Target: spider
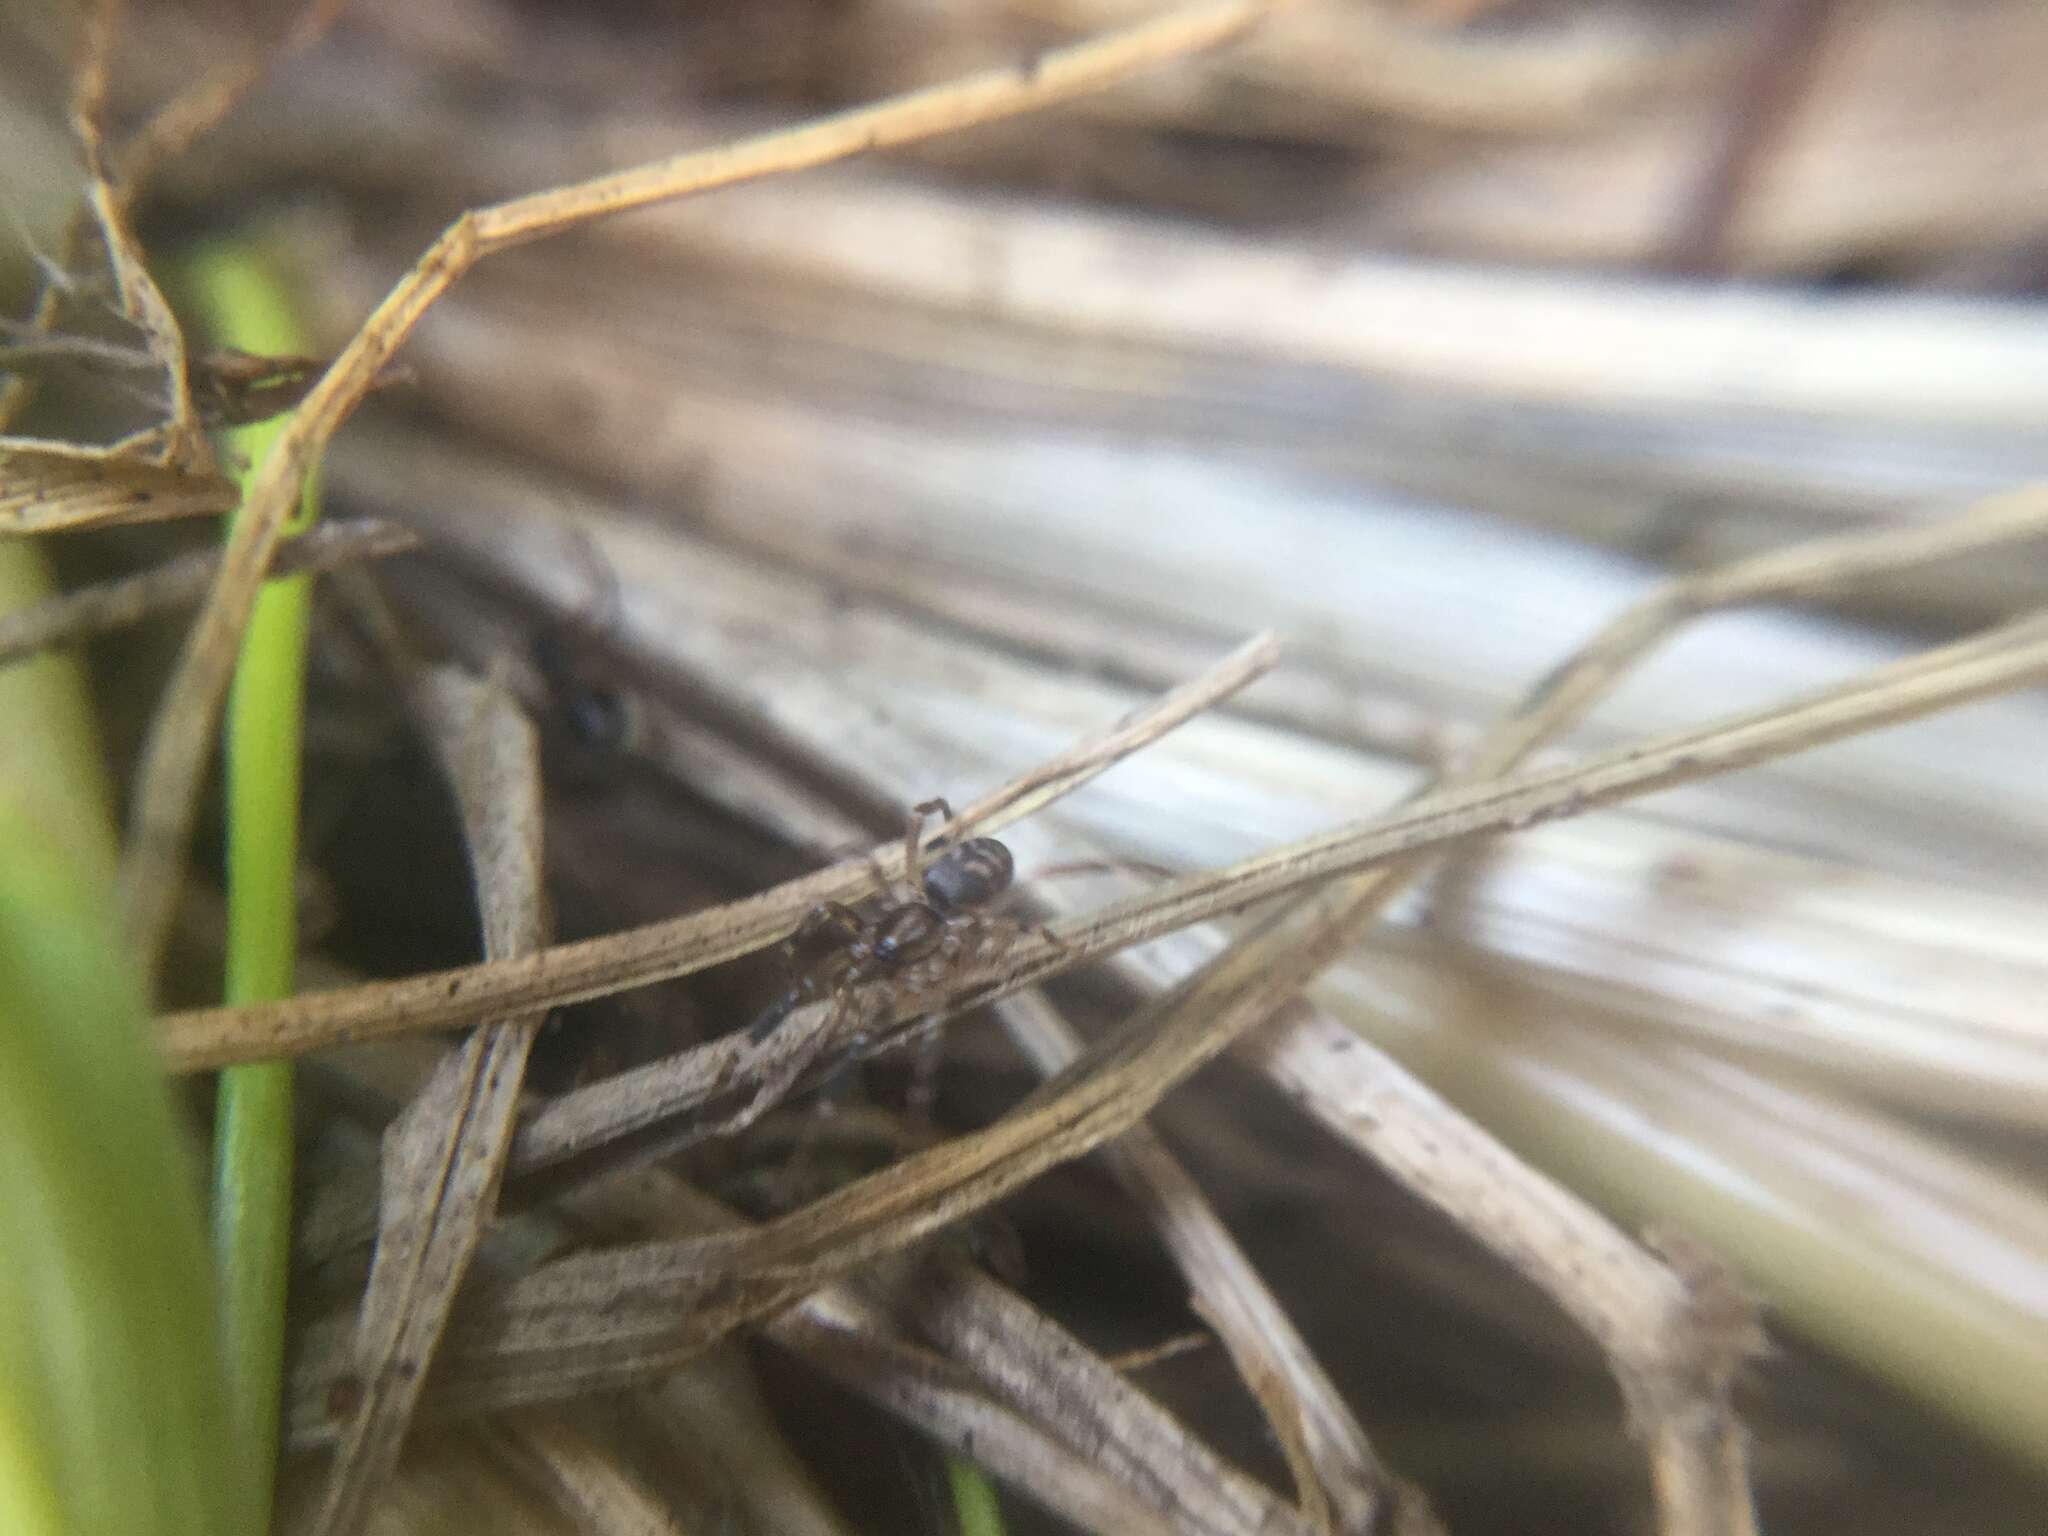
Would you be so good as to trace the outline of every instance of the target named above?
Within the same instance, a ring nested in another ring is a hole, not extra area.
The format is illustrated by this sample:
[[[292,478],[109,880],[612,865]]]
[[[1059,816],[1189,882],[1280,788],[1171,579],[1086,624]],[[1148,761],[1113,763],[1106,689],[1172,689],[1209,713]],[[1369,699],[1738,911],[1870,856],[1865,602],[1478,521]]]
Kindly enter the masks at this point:
[[[870,1022],[886,1015],[897,991],[927,991],[965,963],[986,957],[1008,930],[993,920],[991,910],[1014,883],[1015,863],[1008,846],[991,837],[973,837],[948,849],[927,866],[922,857],[922,828],[928,815],[951,819],[951,807],[941,798],[913,807],[905,833],[905,882],[858,906],[828,901],[813,908],[781,947],[792,985],[749,1029],[749,1041],[759,1049],[791,1013],[808,1004],[829,1000],[832,1006],[823,1019],[764,1079],[756,1099],[724,1128],[738,1131],[783,1095],[818,1057],[837,1043],[858,1048]]]

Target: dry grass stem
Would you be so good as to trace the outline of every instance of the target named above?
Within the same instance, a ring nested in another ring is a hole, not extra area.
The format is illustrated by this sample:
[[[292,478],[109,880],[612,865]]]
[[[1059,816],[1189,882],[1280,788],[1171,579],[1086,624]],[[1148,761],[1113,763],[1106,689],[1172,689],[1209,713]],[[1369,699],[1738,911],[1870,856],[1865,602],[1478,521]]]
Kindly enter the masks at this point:
[[[1310,1448],[1303,1404],[1264,1349],[1248,1354],[1239,1352],[1242,1336],[1222,1335],[1240,1377],[1259,1406],[1285,1460],[1305,1521],[1318,1536],[1336,1536],[1339,1528],[1333,1523],[1331,1501]],[[1200,1292],[1190,1299],[1191,1309],[1214,1326],[1214,1320]],[[1341,1529],[1366,1531],[1374,1528],[1371,1523],[1348,1523]]]
[[[1068,1333],[1006,1288],[971,1266],[935,1259],[913,1268],[890,1310],[915,1320],[915,1330],[941,1347],[1005,1405],[1050,1430],[1077,1454],[1089,1457],[1150,1505],[1170,1517],[1176,1530],[1213,1536],[1231,1532],[1313,1533],[1326,1528],[1287,1507],[1267,1489],[1226,1464],[1175,1420]]]
[[[1133,28],[1040,56],[1021,68],[1002,69],[721,148],[676,156],[644,167],[465,214],[450,227],[381,303],[305,399],[250,480],[212,597],[193,630],[155,715],[139,767],[124,878],[126,915],[147,975],[154,972],[182,873],[207,752],[243,628],[303,476],[429,307],[479,259],[498,250],[616,213],[1028,111],[1082,91],[1100,88],[1136,70],[1224,41],[1273,10],[1280,0],[1239,0],[1189,7]]]
[[[1241,1376],[1260,1403],[1302,1486],[1302,1505],[1312,1524],[1323,1525],[1333,1507],[1339,1531],[1375,1530],[1391,1508],[1393,1528],[1418,1533],[1434,1526],[1425,1498],[1397,1483],[1376,1456],[1362,1427],[1294,1325],[1192,1179],[1159,1136],[1142,1123],[1102,1150],[1102,1155],[1151,1224],[1187,1279],[1193,1306],[1224,1342]],[[1042,993],[1032,990],[1004,1000],[997,1008],[1008,1034],[1042,1075],[1055,1076],[1080,1057],[1083,1043]]]
[[[856,1287],[821,1288],[761,1325],[768,1338],[985,1465],[1040,1502],[1102,1531],[1149,1530],[1309,1536],[1309,1528],[1267,1491],[1222,1463],[1177,1423],[1047,1319],[977,1270],[950,1262],[914,1260],[867,1273]],[[448,1365],[428,1386],[436,1416],[457,1417],[630,1385],[667,1373],[708,1346],[709,1332],[661,1294],[679,1275],[667,1257],[688,1246],[689,1237],[567,1258],[502,1291],[484,1291],[452,1340]],[[582,1192],[567,1203],[580,1216],[613,1226],[620,1216],[655,1232],[747,1231],[721,1206],[664,1173],[649,1171]],[[345,1340],[328,1329],[309,1343],[295,1377],[293,1432],[303,1444],[332,1434],[325,1404],[347,1362]]]
[[[652,1385],[644,1394],[645,1414],[660,1437],[662,1450],[698,1476],[694,1479],[715,1490],[716,1509],[743,1527],[798,1536],[855,1536],[854,1528],[835,1510],[810,1468],[790,1444],[758,1385],[752,1352],[741,1346],[717,1351]]]
[[[71,126],[82,151],[87,173],[87,206],[103,240],[120,304],[120,314],[139,329],[165,373],[171,413],[163,429],[161,462],[173,468],[204,472],[213,468],[212,452],[200,428],[190,388],[184,339],[174,314],[150,273],[140,247],[128,225],[126,202],[115,190],[102,128],[111,55],[122,7],[119,0],[99,0],[87,22],[84,48],[74,78]]]
[[[607,1076],[545,1102],[520,1125],[506,1170],[505,1204],[517,1207],[624,1165],[646,1163],[725,1132],[759,1095],[750,1084],[806,1045],[805,1018],[754,1047],[739,1030],[694,1048]],[[1043,804],[1054,794],[1070,791],[1260,677],[1278,657],[1271,638],[1258,636],[1200,675],[1169,691],[1100,736],[1089,738],[967,806],[949,826],[956,830],[992,829]],[[327,1190],[302,1223],[301,1243],[308,1253],[322,1257],[369,1236],[371,1215],[366,1188],[342,1180]],[[787,906],[784,926],[813,902],[846,894],[847,887],[815,888],[822,877],[856,878],[864,886],[892,854],[900,865],[901,843],[897,841],[795,883],[806,895]]]
[[[352,1378],[358,1386],[319,1508],[309,1529],[323,1536],[348,1536],[362,1527],[392,1472],[455,1297],[490,1218],[510,1143],[526,1058],[541,1017],[537,1012],[487,1025],[447,1053],[419,1094],[385,1134],[377,1247],[353,1342]],[[502,689],[444,671],[425,674],[415,688],[416,707],[441,758],[462,813],[480,903],[486,953],[502,956],[530,953],[548,936],[542,875],[540,774],[534,730]]]
[[[576,1528],[600,1536],[682,1536],[673,1510],[605,1447],[571,1425],[540,1413],[508,1414],[487,1432],[486,1443],[517,1477],[536,1485]]]
[[[159,108],[115,153],[112,181],[117,195],[132,202],[135,190],[162,164],[179,156],[199,138],[223,121],[258,83],[284,59],[308,47],[324,36],[346,7],[348,0],[310,0],[278,41],[251,44],[236,58],[225,61]]]
[[[982,1389],[972,1375],[935,1352],[908,1342],[888,1328],[878,1309],[843,1286],[815,1294],[764,1324],[764,1335],[851,1390],[919,1428],[956,1454],[969,1456],[988,1471],[1086,1530],[1146,1536],[1179,1536],[1180,1526],[1105,1473],[1088,1455],[1074,1453],[1053,1434]]]
[[[11,665],[47,649],[73,644],[132,625],[157,614],[194,603],[204,595],[221,558],[217,550],[196,551],[140,573],[64,593],[0,616],[0,666]],[[269,574],[272,578],[302,572],[326,572],[354,562],[380,559],[418,548],[419,538],[408,529],[377,519],[327,521],[279,545]]]
[[[151,274],[127,221],[142,176],[155,162],[154,147],[174,147],[166,123],[202,124],[175,101],[121,149],[111,152],[102,137],[111,57],[121,18],[120,0],[101,0],[86,12],[82,44],[72,79],[71,126],[86,165],[86,195],[66,230],[63,255],[66,268],[82,264],[95,229],[104,246],[123,316],[141,331],[155,365],[165,373],[170,415],[160,427],[106,449],[0,437],[0,534],[31,534],[72,527],[153,520],[230,511],[239,499],[234,485],[215,474],[212,454],[199,425],[182,331]],[[65,284],[47,281],[26,330],[33,337],[53,330],[66,300]],[[12,422],[28,404],[32,387],[28,374],[15,373],[0,388],[0,430]]]
[[[1641,1297],[1654,1300],[1659,1327],[1617,1335],[1605,1316],[1594,1331],[1609,1347],[1649,1447],[1666,1530],[1686,1533],[1740,1532],[1753,1525],[1746,1473],[1746,1441],[1728,1406],[1729,1383],[1749,1341],[1746,1331],[1698,1322],[1695,1290],[1657,1281],[1662,1269],[1644,1255],[1636,1273]],[[1976,545],[2029,536],[2039,528],[2043,506],[2039,494],[2024,494],[1990,504],[1951,528],[1829,542],[1772,556],[1674,587],[1612,626],[1502,727],[1482,751],[1474,775],[1499,771],[1571,719],[1661,633],[1701,608],[1830,586],[1852,577]],[[1203,1016],[1217,1032],[1244,1024],[1289,995],[1286,964],[1275,966],[1276,951],[1293,944],[1295,976],[1303,980],[1343,948],[1390,894],[1395,874],[1355,882],[1349,911],[1335,920],[1323,904],[1298,926],[1307,933],[1238,952],[1186,989],[1183,1012]],[[1989,639],[1992,655],[2007,641],[2030,643],[2041,623],[2034,619]],[[1567,1263],[1544,1275],[1551,1283],[1577,1288],[1578,1265]],[[1983,652],[1985,641],[1948,648],[1967,664]],[[1582,1230],[1557,1252],[1583,1253]],[[1919,670],[1918,659],[1887,671],[1904,678]],[[1174,1010],[1162,1009],[1162,1033]],[[1495,1146],[1493,1161],[1511,1160]]]
[[[633,222],[588,247],[633,282],[581,282],[561,252],[490,266],[415,343],[420,323],[488,256],[625,213],[1015,118],[1285,19],[1211,69],[1162,72],[1047,128],[1085,176],[1131,176],[1133,144],[1219,207],[1264,175],[1241,229],[1315,186],[1375,194],[1314,226],[1369,250],[1456,209],[1477,135],[1514,171],[1630,120],[1712,127],[1701,79],[1734,27],[1462,29],[1380,8],[1361,18],[1265,0],[1026,0],[996,14],[911,0],[795,21],[808,96],[873,104],[726,143],[711,140],[747,29],[694,18],[687,90],[638,69],[613,35],[541,64],[531,17],[441,54],[379,17],[283,147],[227,144],[225,185],[317,173],[388,212],[468,208],[421,252],[373,229],[319,271],[334,317],[364,318],[335,359],[194,358],[134,235],[140,187],[339,15],[346,0],[305,0],[284,35],[122,100],[111,77],[123,0],[88,0],[67,110],[85,181],[29,321],[0,332],[0,434],[38,387],[95,368],[137,397],[110,446],[0,435],[0,538],[240,510],[224,546],[0,617],[0,667],[188,604],[200,607],[140,744],[118,895],[146,979],[165,959],[232,669],[264,580],[431,545],[435,558],[344,576],[363,621],[334,636],[326,682],[359,695],[376,658],[395,671],[452,787],[485,935],[477,963],[155,1022],[172,1073],[365,1045],[318,1059],[317,1184],[297,1215],[287,1433],[317,1451],[308,1536],[420,1521],[406,1490],[500,1481],[506,1530],[844,1529],[757,1396],[748,1339],[763,1339],[1069,1521],[1116,1536],[1443,1536],[1428,1497],[1401,1477],[1436,1458],[1501,1489],[1545,1458],[1642,1499],[1660,1536],[1752,1536],[1788,1485],[1751,1462],[1797,1392],[1735,1400],[1766,1340],[1740,1272],[1797,1336],[2039,1462],[2027,1363],[2048,1348],[2027,1308],[2048,1200],[1906,1108],[2027,1132],[2048,1124],[2025,862],[2048,829],[2025,805],[2027,701],[1932,731],[1500,846],[1496,841],[2048,680],[2048,613],[2012,550],[2048,535],[2048,482],[1920,525],[1908,497],[2014,478],[2042,446],[2024,404],[2039,337],[1947,299],[1679,293],[1307,250],[1155,220],[1181,193],[1154,188],[1145,218],[923,186],[915,158]],[[1114,1243],[1171,1312],[1175,1275],[1228,1352],[1136,1383],[966,1256],[996,1205],[1094,1152],[1131,1199],[1079,1174],[1040,1184],[1013,1214],[1057,1221],[1062,1263]],[[1292,1318],[1223,1221],[1324,1201],[1343,1256],[1443,1312],[1442,1338],[1405,1338],[1325,1290]],[[1305,637],[1275,685],[1011,837],[1002,900],[918,881],[926,853],[1030,818],[1276,667],[1267,633],[1100,732],[1085,729],[1260,625]],[[950,1139],[930,1139],[937,1073],[820,1131],[785,1101],[986,1006],[1039,1073],[972,1033],[946,1079]],[[475,444],[368,422],[329,456],[342,494],[394,517],[282,536],[305,479],[403,351]],[[758,957],[824,901],[847,901],[845,955],[786,948],[782,995],[748,1030],[755,966],[617,1004],[621,1028],[527,1059],[551,1010]],[[887,805],[1006,771],[1081,738],[933,826],[730,903],[762,884],[763,832],[826,858]],[[386,974],[462,953],[416,923],[408,958],[356,927],[357,854],[386,855],[408,828],[373,805],[378,841],[307,852],[341,899],[337,951]],[[1729,218],[1772,116],[1724,128],[1724,170],[1678,239],[1710,266],[1784,243]],[[1085,1040],[1038,987],[1104,961],[1143,1001]],[[1443,1433],[1505,1359],[1534,1362],[1577,1396]],[[1261,1483],[1162,1405],[1206,1388],[1193,1422],[1262,1419],[1292,1482]],[[1645,590],[1644,569],[1760,545],[1779,509],[1809,528],[1874,516],[1892,527],[1791,545]],[[1822,602],[1833,614],[1753,616],[1700,636],[1699,689],[1666,689],[1650,658],[1693,620],[1747,606]],[[245,411],[291,414],[242,494],[217,472],[204,430]],[[1419,613],[1448,635],[1540,545],[1551,581],[1452,643],[1394,651]],[[1563,611],[1617,616],[1520,696],[1521,634]],[[1801,1418],[1829,1478],[1876,1504],[1867,1435]],[[1837,621],[1908,610],[1996,626],[1918,651]],[[341,165],[335,83],[353,68],[392,117]],[[1248,1178],[1204,1190],[1148,1117],[1206,1108],[1200,1160]],[[1044,178],[1062,155],[992,133],[936,154]],[[1321,1128],[1378,1165],[1397,1191],[1293,1157]],[[506,88],[447,104],[414,87],[457,55]],[[496,99],[580,102],[575,131],[545,144]],[[557,945],[543,879],[543,814],[557,885],[592,907]],[[876,101],[970,47],[1010,63]],[[382,704],[309,741],[359,764]],[[1258,1085],[1198,1073],[1227,1050],[1287,1099],[1222,1097]],[[1454,532],[1406,496],[1519,518]],[[1561,763],[1556,746],[1604,704],[1608,742]],[[1158,502],[1185,515],[1165,537],[1118,520]],[[1585,547],[1641,514],[1628,562]],[[1828,1362],[1791,1349],[1784,1379],[1807,1392]],[[566,773],[544,802],[537,720]],[[1360,601],[1358,561],[1385,567],[1386,603]],[[1792,37],[1826,0],[1772,0]],[[1229,565],[1248,509],[1272,536]],[[1944,601],[1921,573],[1970,556]],[[415,176],[405,147],[462,141]],[[185,48],[209,27],[137,20]],[[1853,590],[1910,573],[1910,600]],[[1861,1179],[1872,1211],[1830,1211]]]
[[[1236,1054],[1269,1076],[1315,1118],[1356,1147],[1423,1199],[1442,1210],[1549,1294],[1603,1350],[1617,1374],[1636,1425],[1647,1437],[1660,1484],[1705,1469],[1712,1474],[1703,1486],[1675,1488],[1664,1501],[1666,1530],[1707,1533],[1747,1506],[1746,1481],[1718,1455],[1739,1430],[1725,1401],[1725,1383],[1702,1369],[1731,1370],[1751,1348],[1748,1332],[1702,1331],[1685,1281],[1573,1192],[1535,1170],[1355,1032],[1321,1014],[1296,1006],[1245,1037]],[[1705,1454],[1689,1454],[1682,1438],[1689,1417],[1700,1420],[1713,1437]]]
[[[597,1388],[617,1375],[688,1357],[726,1333],[879,1256],[907,1245],[1013,1191],[1051,1166],[1085,1153],[1132,1126],[1169,1090],[1246,1028],[1287,1002],[1335,953],[1327,942],[1296,947],[1277,967],[1247,962],[1244,946],[1093,1048],[1080,1062],[994,1126],[909,1158],[751,1231],[581,1256],[543,1267],[480,1308],[466,1348],[488,1347],[494,1359],[527,1326],[539,1327],[562,1387]],[[1645,782],[1691,776],[1929,707],[2048,667],[2048,640],[2037,620],[1879,671],[1806,704],[1607,755],[1572,773],[1571,806]],[[1699,1387],[1719,1378],[1725,1361],[1710,1352],[1689,1371],[1662,1370],[1632,1381],[1671,1531],[1740,1531],[1747,1516],[1747,1489],[1726,1483],[1730,1444],[1725,1417],[1700,1416]],[[596,1308],[607,1320],[608,1338],[577,1349],[573,1376],[560,1354],[566,1319]],[[1661,1337],[1647,1357],[1667,1366],[1670,1341]],[[1456,793],[1418,802],[1417,810],[1460,800]],[[1507,780],[1517,817],[1531,813]],[[1386,856],[1416,848],[1396,841]],[[1696,1332],[1679,1347],[1700,1347]],[[645,1321],[628,1323],[627,1305]]]
[[[1380,819],[1356,823],[1172,884],[1021,938],[1000,961],[958,978],[959,993],[901,998],[898,1018],[978,1004],[1092,959],[1295,890],[1476,836],[1525,828],[1674,785],[1728,772],[2022,685],[2048,670],[2048,617],[2036,616],[1878,668],[1801,701],[1657,737],[1573,764],[1432,793]],[[520,958],[247,1008],[194,1010],[163,1017],[159,1041],[172,1068],[185,1070],[297,1053],[322,1045],[471,1023],[494,1014],[557,1006],[688,973],[764,946],[787,933],[804,910],[873,878],[867,865],[842,865],[726,907]],[[775,1033],[817,1027],[828,1010],[813,1004]]]
[[[1388,1118],[1389,1085],[1406,1077],[1384,1059],[1368,1064],[1386,1077],[1369,1113],[1334,1090],[1333,1078],[1279,1073],[1289,1048],[1280,1044],[1268,1065],[1327,1119],[1359,1127],[1368,1152],[1539,1281],[1600,1340],[1613,1361],[1649,1448],[1664,1528],[1687,1536],[1748,1531],[1755,1519],[1748,1492],[1747,1441],[1729,1402],[1731,1382],[1750,1340],[1746,1330],[1698,1321],[1699,1287],[1665,1284],[1653,1260],[1609,1265],[1602,1275],[1632,1275],[1630,1289],[1658,1313],[1645,1325],[1616,1331],[1611,1306],[1583,1277],[1595,1271],[1575,1259],[1595,1245],[1617,1253],[1634,1247],[1576,1200],[1529,1171],[1415,1084],[1401,1081],[1400,1109],[1434,1104],[1427,1165],[1404,1153],[1399,1121]],[[1734,605],[1822,593],[1873,575],[2031,538],[2048,530],[2048,488],[2028,488],[1984,503],[1935,527],[1821,540],[1673,582],[1609,624],[1489,734],[1454,782],[1483,782],[1512,768],[1576,721],[1655,644],[1693,616]],[[1332,953],[1359,938],[1412,871],[1398,867],[1361,876],[1333,895],[1342,904],[1334,914],[1326,903],[1303,908],[1291,934],[1277,924],[1247,952],[1251,964],[1273,963],[1289,944],[1309,953]],[[1325,1022],[1310,1020],[1295,1051],[1313,1055]],[[1453,1199],[1445,1174],[1460,1164],[1472,1173]],[[1556,1224],[1536,1242],[1522,1223]],[[1501,1201],[1506,1189],[1520,1189],[1520,1201]]]
[[[902,871],[903,846],[900,838],[742,902],[585,943],[557,946],[532,957],[293,1000],[274,1010],[208,1009],[166,1017],[162,1044],[180,1070],[225,1063],[247,1048],[260,1057],[296,1054],[324,1043],[476,1022],[485,1017],[549,1007],[571,995],[558,990],[573,976],[583,998],[693,971],[756,950],[783,937],[816,902],[846,898]],[[999,827],[1058,792],[1071,790],[1243,687],[1272,666],[1279,652],[1271,636],[1258,636],[1132,715],[971,803],[942,831],[948,835]],[[479,1005],[481,987],[490,998]]]

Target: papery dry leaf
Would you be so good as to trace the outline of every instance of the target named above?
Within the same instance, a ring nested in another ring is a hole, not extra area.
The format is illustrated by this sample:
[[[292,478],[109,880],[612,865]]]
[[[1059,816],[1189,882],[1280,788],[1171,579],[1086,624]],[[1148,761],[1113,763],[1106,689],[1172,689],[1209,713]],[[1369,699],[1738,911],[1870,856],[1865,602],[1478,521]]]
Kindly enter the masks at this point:
[[[239,503],[239,491],[231,481],[209,472],[193,472],[108,449],[16,438],[0,440],[0,536],[37,534],[65,529],[130,524],[228,512]]]

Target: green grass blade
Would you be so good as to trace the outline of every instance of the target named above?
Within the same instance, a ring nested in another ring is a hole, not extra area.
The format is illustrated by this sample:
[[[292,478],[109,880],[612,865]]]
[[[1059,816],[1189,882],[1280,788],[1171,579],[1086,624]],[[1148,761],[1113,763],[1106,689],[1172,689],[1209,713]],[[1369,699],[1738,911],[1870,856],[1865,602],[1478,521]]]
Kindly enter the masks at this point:
[[[75,667],[48,657],[0,673],[0,1529],[23,1536],[207,1536],[249,1529],[225,1418],[212,1293],[191,1163],[151,1050],[140,983],[126,965],[112,902],[113,834],[106,788]],[[0,548],[0,611],[33,601],[43,589],[38,552],[20,544]]]
[[[294,882],[297,848],[305,649],[310,607],[310,577],[296,576],[266,583],[248,625],[227,712],[227,862],[228,948],[223,1000],[231,1004],[282,999],[293,992],[296,955]],[[288,1062],[235,1067],[221,1074],[217,1100],[214,1175],[214,1231],[235,1422],[258,1470],[266,1511],[278,1439],[291,1216],[292,1080]],[[297,355],[307,350],[280,283],[248,246],[226,242],[201,250],[191,262],[191,276],[215,341],[265,355]],[[228,452],[250,464],[260,463],[285,423],[283,417],[232,432]],[[310,476],[291,533],[308,526],[317,512],[317,486]]]

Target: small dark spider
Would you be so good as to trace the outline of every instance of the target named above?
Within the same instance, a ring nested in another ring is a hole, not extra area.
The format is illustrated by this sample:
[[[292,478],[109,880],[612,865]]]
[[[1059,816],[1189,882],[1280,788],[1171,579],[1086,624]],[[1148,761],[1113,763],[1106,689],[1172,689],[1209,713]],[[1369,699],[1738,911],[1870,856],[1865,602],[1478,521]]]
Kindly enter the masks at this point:
[[[920,873],[920,830],[925,817],[935,811],[949,819],[951,808],[941,799],[915,808],[906,838],[906,861],[914,897],[893,889],[868,904],[866,912],[836,901],[816,905],[781,947],[791,983],[788,994],[759,1019],[749,1033],[756,1042],[764,1038],[796,1007],[833,997],[845,997],[855,986],[914,975],[926,985],[937,978],[930,962],[957,963],[986,929],[989,909],[1008,892],[1014,877],[1014,860],[1008,848],[995,838],[975,837],[947,850]]]
[[[591,596],[586,613],[557,617],[532,638],[531,659],[548,691],[554,717],[574,751],[578,776],[589,776],[618,760],[633,743],[637,724],[632,702],[622,688],[621,668],[610,653],[622,623],[623,601],[618,574],[585,533],[577,529],[572,535],[579,556],[590,572]]]
[[[597,760],[612,759],[626,747],[632,733],[632,714],[627,700],[601,677],[602,668],[590,657],[590,647],[558,625],[537,634],[532,647],[534,664],[547,685],[564,730],[580,751]]]
[[[855,906],[830,901],[814,907],[781,947],[791,986],[749,1029],[749,1043],[760,1048],[791,1013],[808,1004],[830,1001],[830,1011],[765,1078],[754,1102],[727,1129],[738,1129],[780,1098],[818,1057],[836,1045],[858,1047],[870,1022],[889,1013],[898,991],[927,992],[968,963],[987,957],[1012,931],[992,910],[1013,886],[1015,866],[1010,850],[997,839],[977,836],[948,849],[925,865],[920,837],[925,818],[935,812],[949,820],[952,813],[945,801],[936,799],[913,808],[906,832],[904,881]]]

